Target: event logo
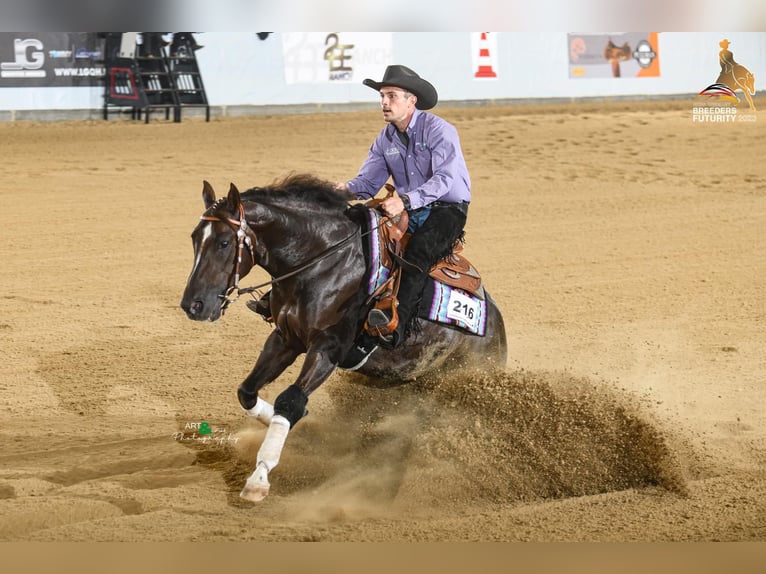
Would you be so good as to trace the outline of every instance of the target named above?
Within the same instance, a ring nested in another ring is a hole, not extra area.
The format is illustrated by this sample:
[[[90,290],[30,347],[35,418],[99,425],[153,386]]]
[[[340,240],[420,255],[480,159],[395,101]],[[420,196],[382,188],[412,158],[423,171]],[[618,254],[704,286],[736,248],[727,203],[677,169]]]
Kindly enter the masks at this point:
[[[73,52],[70,50],[65,50],[53,49],[48,51],[48,56],[53,59],[71,59]]]
[[[45,55],[43,49],[43,43],[39,40],[34,38],[24,39],[15,38],[14,43],[14,51],[15,61],[11,62],[4,62],[0,63],[0,77],[7,78],[44,78],[47,73],[42,69],[45,62]]]
[[[16,32],[0,32],[0,88],[9,87],[62,87],[103,86],[103,78],[105,70],[103,59],[104,39],[96,33],[49,32],[20,33]]]
[[[735,61],[732,53],[728,48],[731,44],[727,38],[720,42],[719,62],[721,70],[716,81],[699,92],[696,97],[697,100],[704,100],[706,105],[693,107],[692,122],[712,122],[755,121],[755,114],[738,114],[737,106],[741,101],[736,92],[741,89],[749,105],[750,112],[756,110],[752,97],[755,93],[754,76],[749,70]]]
[[[736,105],[740,100],[736,95],[736,93],[730,88],[724,84],[716,83],[709,86],[700,92],[699,92],[698,97],[703,97],[716,100],[730,102]]]
[[[81,59],[96,60],[104,58],[103,51],[98,49],[94,50],[90,50],[84,47],[81,47],[76,49],[75,56],[76,59]]]
[[[650,67],[657,56],[657,54],[647,40],[640,40],[632,54],[633,59],[638,63],[640,67],[645,69]]]
[[[331,81],[340,80],[351,80],[353,75],[353,68],[347,64],[353,57],[351,53],[355,44],[341,44],[338,34],[332,33],[325,38],[325,45],[329,45],[324,54],[324,58],[329,64],[329,78]]]
[[[373,78],[379,76],[392,59],[392,33],[364,32],[301,32],[301,33],[281,33],[283,66],[286,84],[332,84],[337,85],[355,83],[359,77]]]

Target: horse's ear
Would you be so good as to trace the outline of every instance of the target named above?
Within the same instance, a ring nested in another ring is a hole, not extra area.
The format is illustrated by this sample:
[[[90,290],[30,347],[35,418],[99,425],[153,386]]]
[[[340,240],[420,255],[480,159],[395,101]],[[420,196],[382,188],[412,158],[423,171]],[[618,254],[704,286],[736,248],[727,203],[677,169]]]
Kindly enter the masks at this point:
[[[202,195],[204,204],[206,209],[211,207],[215,202],[215,193],[211,185],[208,181],[204,180],[203,183],[203,188]]]
[[[228,202],[231,208],[234,210],[238,209],[241,203],[241,200],[239,191],[235,184],[231,182],[228,197]]]

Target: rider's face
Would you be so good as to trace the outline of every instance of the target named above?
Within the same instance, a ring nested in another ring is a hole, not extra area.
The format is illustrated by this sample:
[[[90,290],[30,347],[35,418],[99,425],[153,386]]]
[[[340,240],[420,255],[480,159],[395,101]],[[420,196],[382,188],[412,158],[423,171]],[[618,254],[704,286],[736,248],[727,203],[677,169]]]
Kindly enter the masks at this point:
[[[384,86],[380,89],[382,111],[385,121],[394,124],[401,129],[405,128],[414,109],[416,98],[414,95],[400,88]]]

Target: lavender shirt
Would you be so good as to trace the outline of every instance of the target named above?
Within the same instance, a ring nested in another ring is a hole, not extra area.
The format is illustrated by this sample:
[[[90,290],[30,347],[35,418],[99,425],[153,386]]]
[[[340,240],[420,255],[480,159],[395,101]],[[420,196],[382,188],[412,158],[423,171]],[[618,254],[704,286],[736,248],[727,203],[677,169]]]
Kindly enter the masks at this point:
[[[407,128],[410,144],[406,147],[397,134],[394,124],[388,124],[380,133],[371,146],[368,156],[356,177],[348,182],[348,189],[360,199],[370,198],[377,194],[391,175],[398,193],[409,196],[412,209],[417,209],[438,200],[450,203],[469,202],[471,198],[470,179],[462,152],[456,128],[438,116],[416,109]]]

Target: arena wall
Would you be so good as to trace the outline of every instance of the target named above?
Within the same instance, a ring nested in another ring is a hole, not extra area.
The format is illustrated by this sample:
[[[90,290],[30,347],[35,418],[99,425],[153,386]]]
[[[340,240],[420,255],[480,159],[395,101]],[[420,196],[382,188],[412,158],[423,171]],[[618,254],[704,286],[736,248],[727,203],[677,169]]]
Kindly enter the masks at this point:
[[[288,42],[295,42],[297,34],[274,32],[263,40],[255,33],[198,33],[197,39],[205,47],[196,53],[213,114],[224,115],[347,109],[377,105],[377,97],[360,82],[366,77],[381,78],[387,63],[400,63],[410,66],[438,87],[441,102],[485,104],[599,98],[645,98],[693,96],[714,82],[720,69],[718,60],[719,42],[727,37],[736,60],[754,73],[756,91],[766,75],[766,33],[746,32],[663,32],[658,34],[659,75],[655,77],[583,78],[571,77],[567,33],[488,33],[492,39],[491,48],[476,46],[476,32],[410,32],[374,33],[376,40],[388,47],[360,60],[361,53],[354,54],[358,61],[350,60],[354,71],[338,82],[289,80],[287,70],[292,59],[300,56]],[[100,117],[103,100],[103,87],[0,87],[0,119],[55,119]],[[478,79],[475,75],[477,52],[485,49],[483,54],[496,77]],[[348,45],[366,43],[365,33],[333,33]],[[11,55],[3,53],[0,57],[6,62]]]

